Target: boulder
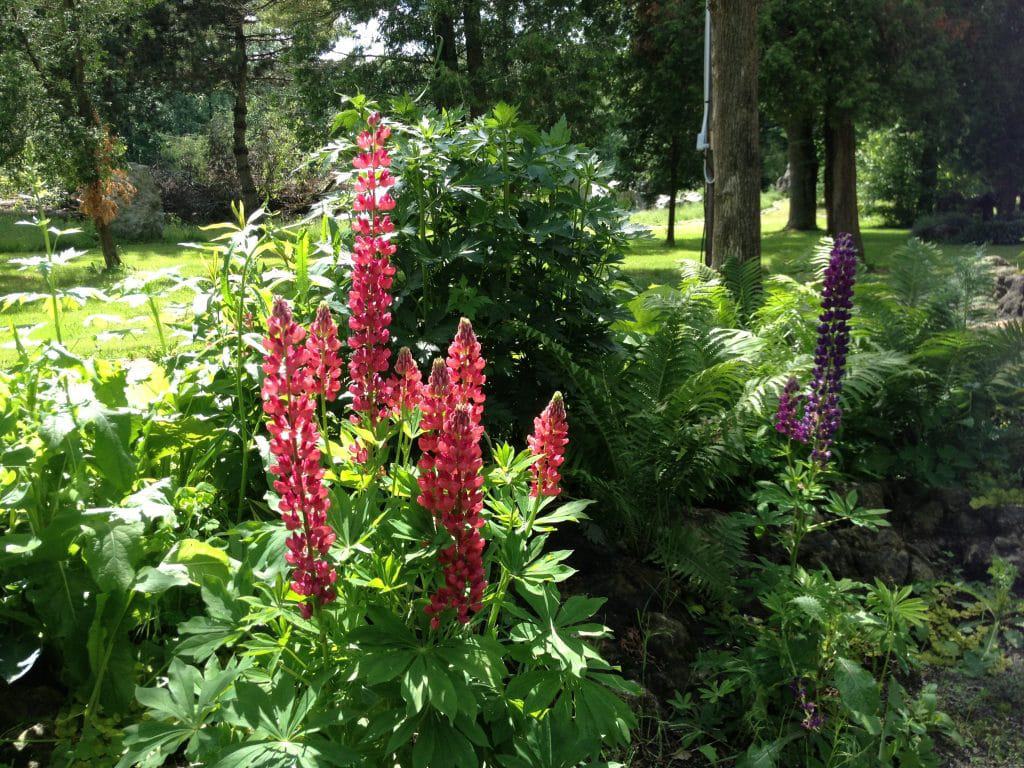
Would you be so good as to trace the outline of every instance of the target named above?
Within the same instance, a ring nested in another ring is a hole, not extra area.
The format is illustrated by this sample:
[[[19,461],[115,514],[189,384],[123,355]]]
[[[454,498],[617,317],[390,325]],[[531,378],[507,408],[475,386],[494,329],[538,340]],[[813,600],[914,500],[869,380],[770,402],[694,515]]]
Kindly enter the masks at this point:
[[[122,200],[119,204],[118,213],[111,226],[116,237],[131,241],[143,241],[158,240],[162,237],[164,218],[160,192],[153,174],[147,166],[129,163],[127,170],[128,179],[135,189],[135,193],[131,200],[126,202]]]
[[[998,315],[1002,319],[1017,319],[1024,318],[1024,275],[1011,267],[999,269],[996,279],[996,294]]]
[[[784,174],[775,181],[774,186],[775,190],[788,193],[791,185],[791,168],[788,163]]]

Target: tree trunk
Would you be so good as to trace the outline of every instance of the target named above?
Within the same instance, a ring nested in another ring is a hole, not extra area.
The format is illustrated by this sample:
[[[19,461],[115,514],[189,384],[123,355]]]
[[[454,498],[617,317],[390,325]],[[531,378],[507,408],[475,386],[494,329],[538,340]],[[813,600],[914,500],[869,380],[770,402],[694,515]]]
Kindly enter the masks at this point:
[[[1004,176],[996,181],[994,185],[994,194],[995,200],[996,216],[1000,218],[1009,218],[1014,215],[1016,208],[1017,185],[1009,176]]]
[[[802,231],[817,230],[816,220],[818,163],[814,139],[814,120],[806,115],[792,118],[787,128],[788,152],[788,161],[790,173],[789,199],[790,203],[787,229]]]
[[[666,240],[666,246],[675,247],[675,232],[678,183],[678,138],[674,136],[670,143],[668,161],[669,159],[669,186],[668,222]]]
[[[99,220],[94,219],[94,223],[99,239],[104,259],[106,269],[109,270],[115,269],[121,266],[122,262],[118,253],[111,229],[110,225]]]
[[[433,22],[436,41],[436,47],[435,52],[438,62],[437,74],[433,89],[436,103],[441,107],[450,108],[458,105],[458,84],[454,81],[458,73],[458,55],[456,45],[455,23],[453,17],[444,10],[438,10]]]
[[[835,231],[833,218],[834,182],[834,165],[833,158],[835,151],[835,133],[827,117],[825,118],[823,129],[825,165],[823,176],[823,189],[826,218],[826,231],[831,234]]]
[[[73,44],[71,83],[79,118],[87,132],[91,126],[93,130],[85,135],[90,137],[83,148],[84,155],[81,159],[81,176],[87,188],[101,184],[104,178],[112,169],[103,167],[104,155],[102,124],[98,113],[88,92],[85,75],[85,59],[80,43],[76,24],[77,12],[74,0],[65,0],[64,6],[68,13],[69,29]],[[91,215],[91,219],[98,234],[106,271],[116,269],[122,264],[108,221],[100,215]]]
[[[248,63],[247,44],[244,27],[245,19],[241,15],[234,26],[235,51],[236,61],[233,83],[234,88],[233,123],[233,151],[240,198],[244,205],[247,216],[259,207],[259,197],[252,173],[247,142],[247,103]]]
[[[732,257],[741,260],[760,260],[760,202],[761,168],[759,145],[758,90],[758,0],[711,0],[712,26],[712,84],[715,107],[711,137],[714,160],[714,220],[712,230],[713,265],[719,267]]]
[[[831,116],[825,130],[832,135],[831,154],[826,157],[827,166],[831,166],[832,182],[830,227],[829,234],[834,237],[840,233],[849,233],[853,238],[855,247],[859,255],[863,256],[864,252],[860,229],[856,181],[856,140],[855,127],[851,116],[847,111]]]
[[[935,143],[925,136],[926,143],[921,156],[918,178],[920,190],[916,206],[915,216],[931,215],[935,210],[938,181],[938,149]]]
[[[484,57],[481,28],[481,17],[480,0],[463,0],[463,21],[465,44],[467,73],[470,87],[469,103],[471,116],[476,117],[486,112],[487,101],[486,84],[483,74]]]

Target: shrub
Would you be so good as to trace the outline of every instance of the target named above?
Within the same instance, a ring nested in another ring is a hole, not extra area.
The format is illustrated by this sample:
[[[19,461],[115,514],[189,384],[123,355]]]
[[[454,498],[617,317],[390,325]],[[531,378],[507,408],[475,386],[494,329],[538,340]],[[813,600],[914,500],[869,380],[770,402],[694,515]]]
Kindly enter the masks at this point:
[[[860,146],[858,153],[858,179],[865,206],[871,212],[881,215],[888,224],[895,226],[907,226],[914,220],[924,188],[920,176],[920,161],[924,148],[924,139],[919,132],[908,131],[899,125],[892,128],[870,132]]]
[[[1000,218],[984,221],[963,212],[951,212],[924,216],[914,222],[912,229],[913,235],[924,240],[941,243],[964,244],[1016,245],[1024,239],[1024,217],[1005,219]]]
[[[566,551],[545,551],[549,536],[562,524],[582,520],[585,501],[555,507],[568,428],[564,405],[557,394],[536,421],[528,452],[495,445],[492,465],[484,467],[481,442],[487,367],[470,321],[463,318],[444,358],[436,360],[425,383],[407,348],[400,351],[391,372],[392,279],[394,179],[384,144],[391,132],[375,113],[358,141],[353,263],[348,301],[348,377],[346,414],[335,414],[343,377],[338,329],[326,304],[306,328],[286,300],[274,299],[263,339],[261,398],[270,438],[258,437],[268,477],[267,504],[282,520],[249,520],[204,546],[206,571],[195,574],[207,612],[183,622],[165,682],[135,691],[148,717],[127,729],[122,766],[158,766],[181,749],[189,760],[225,764],[256,759],[265,766],[384,765],[563,767],[597,763],[604,748],[626,746],[634,718],[619,694],[633,691],[588,643],[608,631],[590,618],[602,603],[576,594],[563,601],[557,586],[571,575]],[[250,238],[252,220],[233,233],[226,259],[238,245],[250,254],[271,248],[274,241]],[[265,294],[247,295],[243,276],[237,314],[247,305],[258,311]],[[172,560],[155,568],[164,580],[183,576]],[[300,269],[293,284],[301,297],[307,272]]]
[[[539,366],[534,344],[522,333],[523,326],[539,331],[585,356],[607,349],[610,325],[619,312],[612,288],[631,228],[611,193],[611,169],[592,152],[571,142],[564,121],[545,133],[520,120],[515,109],[502,103],[486,116],[468,122],[457,112],[421,114],[413,104],[403,100],[393,106],[402,121],[395,123],[396,149],[393,165],[402,181],[393,220],[402,234],[403,248],[396,258],[394,332],[402,343],[416,343],[413,351],[422,363],[452,335],[455,316],[469,317],[492,357],[490,427],[499,430],[513,422],[523,427],[542,404],[538,393],[556,388],[553,373]],[[370,102],[360,96],[335,121],[336,128],[347,128],[366,114]],[[353,142],[343,137],[326,148],[322,156],[329,165],[354,154]],[[325,202],[334,211],[345,204],[344,195]]]
[[[859,508],[855,492],[844,497],[829,489],[836,432],[842,416],[839,395],[845,383],[856,258],[849,236],[840,235],[826,266],[812,378],[804,393],[794,378],[779,397],[774,428],[785,437],[777,481],[762,481],[755,496],[757,534],[771,534],[788,561],[788,567],[761,561],[744,580],[750,591],[735,601],[735,611],[722,611],[714,636],[729,638],[703,651],[696,665],[700,683],[675,701],[685,747],[696,747],[713,764],[727,748],[739,768],[763,765],[832,765],[840,754],[843,764],[861,768],[880,765],[936,765],[934,734],[958,738],[949,717],[938,710],[934,685],[912,696],[898,680],[913,668],[917,655],[913,630],[924,628],[928,606],[908,588],[861,584],[833,577],[825,570],[809,571],[799,565],[800,546],[806,535],[848,522],[872,531],[885,524],[885,510]]]

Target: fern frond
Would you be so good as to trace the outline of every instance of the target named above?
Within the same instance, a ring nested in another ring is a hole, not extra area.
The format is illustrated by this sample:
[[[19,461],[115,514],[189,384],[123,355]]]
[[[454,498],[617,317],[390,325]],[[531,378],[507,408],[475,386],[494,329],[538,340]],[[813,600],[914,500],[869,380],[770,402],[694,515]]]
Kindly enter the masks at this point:
[[[764,304],[764,295],[763,272],[760,261],[755,259],[741,261],[735,258],[731,258],[724,263],[721,268],[722,282],[732,295],[737,306],[739,318],[742,324],[746,325],[754,314]]]
[[[748,524],[746,518],[740,515],[723,515],[702,525],[681,522],[671,526],[658,537],[652,558],[671,574],[684,579],[702,592],[717,600],[723,601],[729,598],[735,588],[734,573],[743,560],[746,549]]]

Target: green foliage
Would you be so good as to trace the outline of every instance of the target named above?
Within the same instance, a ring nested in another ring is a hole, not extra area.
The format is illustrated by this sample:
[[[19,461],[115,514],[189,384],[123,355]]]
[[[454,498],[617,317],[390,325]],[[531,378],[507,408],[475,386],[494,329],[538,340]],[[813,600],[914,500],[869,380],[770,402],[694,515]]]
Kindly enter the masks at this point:
[[[933,663],[950,665],[959,664],[965,673],[974,677],[999,673],[1007,666],[1006,649],[1020,649],[1024,643],[1024,604],[1013,592],[1019,574],[1015,566],[996,555],[989,568],[990,583],[944,583],[936,585],[928,596],[932,618],[928,625],[924,658]]]
[[[935,752],[935,735],[959,739],[948,716],[938,710],[934,685],[912,696],[898,680],[897,672],[912,669],[917,659],[912,631],[926,620],[924,603],[906,588],[892,590],[881,583],[867,585],[832,578],[827,572],[789,571],[767,567],[753,577],[754,596],[762,619],[746,614],[726,615],[719,630],[731,639],[729,645],[704,651],[697,663],[699,679],[697,690],[678,696],[674,702],[685,746],[703,744],[705,754],[735,758],[741,766],[848,766],[939,765]]]
[[[213,765],[340,765],[397,761],[410,764],[599,765],[602,750],[625,745],[635,721],[621,695],[634,692],[589,645],[609,632],[591,617],[602,602],[575,595],[563,600],[556,586],[572,575],[567,552],[545,546],[558,526],[582,520],[585,501],[554,508],[527,495],[529,455],[498,445],[486,476],[488,561],[493,587],[472,631],[432,631],[422,607],[436,576],[437,535],[422,509],[409,501],[415,481],[407,444],[419,432],[415,418],[375,437],[341,419],[330,443],[333,512],[346,599],[311,623],[298,615],[285,573],[283,524],[273,519],[277,500],[258,465],[260,333],[272,291],[292,293],[298,317],[310,318],[322,296],[334,301],[341,238],[332,221],[324,219],[319,228],[279,229],[258,211],[247,217],[242,213],[205,247],[218,269],[208,278],[194,279],[195,316],[189,327],[170,322],[165,329],[191,341],[159,365],[143,359],[126,365],[75,358],[57,344],[29,354],[0,379],[0,504],[3,514],[0,560],[5,583],[0,609],[11,621],[5,627],[3,673],[9,682],[39,671],[40,658],[54,658],[81,721],[61,747],[68,761],[98,759],[120,748],[120,732],[112,742],[104,715],[130,717],[121,765],[161,765],[180,752]],[[147,304],[175,274],[131,275],[122,283],[121,298]],[[391,472],[382,477],[345,457],[355,440],[373,440]],[[144,719],[128,715],[134,700],[148,712]],[[387,440],[405,447],[386,460]],[[267,268],[264,259],[288,265],[286,270]]]
[[[392,331],[401,344],[415,344],[414,353],[424,360],[447,343],[459,315],[469,317],[489,354],[490,419],[493,430],[505,431],[512,422],[524,426],[543,405],[541,394],[558,388],[551,372],[537,365],[532,344],[521,329],[528,327],[584,355],[608,348],[609,324],[619,312],[613,291],[622,255],[633,229],[611,195],[611,169],[591,151],[572,142],[564,119],[545,132],[519,119],[517,109],[501,103],[486,116],[468,122],[453,112],[423,114],[409,101],[399,101],[391,106],[401,120],[393,125],[396,137],[393,166],[401,181],[392,218],[401,230],[402,245],[396,257],[396,294]],[[340,180],[347,179],[354,146],[346,137],[328,146],[322,154]],[[350,109],[337,115],[335,127],[348,129],[371,104],[358,96]],[[329,209],[347,208],[348,200],[337,197],[324,203]]]
[[[575,572],[565,562],[569,551],[548,549],[547,542],[558,526],[583,520],[586,502],[572,502],[555,509],[550,498],[535,499],[527,494],[531,455],[501,444],[494,449],[494,466],[485,469],[487,568],[492,574],[483,609],[466,628],[454,623],[434,629],[423,609],[438,578],[437,552],[450,542],[412,497],[418,491],[409,446],[420,433],[418,412],[372,430],[325,415],[332,507],[330,520],[338,534],[333,555],[340,564],[339,601],[305,619],[299,615],[286,571],[284,525],[261,514],[212,539],[180,539],[146,583],[163,584],[185,576],[200,583],[205,612],[183,621],[165,685],[137,688],[136,697],[149,716],[126,731],[123,766],[158,766],[180,749],[191,760],[223,766],[242,765],[257,757],[273,766],[379,764],[456,766],[481,764],[563,766],[598,765],[603,748],[626,745],[635,719],[620,695],[634,692],[589,644],[608,635],[608,630],[591,618],[603,601],[575,595],[563,600],[557,587]],[[257,217],[226,231],[225,263],[240,246],[246,262],[282,242],[253,236]],[[234,355],[230,325],[208,333]],[[295,274],[290,287],[300,294],[315,265]],[[372,461],[357,464],[350,449],[358,444],[370,449]],[[256,309],[248,292],[236,294],[239,302]],[[269,490],[265,503],[274,510],[279,499]],[[245,659],[222,666],[218,658]],[[574,739],[560,743],[571,728]]]
[[[936,485],[979,471],[1012,479],[1016,470],[1011,459],[1021,444],[1021,423],[1011,415],[1020,408],[1020,383],[1024,374],[1024,335],[1020,322],[995,323],[992,302],[992,264],[980,253],[945,251],[913,241],[894,256],[888,275],[869,275],[858,288],[857,300],[862,306],[863,331],[876,338],[876,343],[909,356],[911,365],[887,384],[875,412],[863,414],[848,434],[848,442],[866,447],[856,464],[871,472],[886,474],[898,467],[900,473]]]
[[[633,317],[616,323],[616,352],[588,360],[549,338],[538,336],[541,346],[571,381],[574,418],[586,424],[585,433],[574,443],[577,453],[572,475],[600,502],[593,515],[608,539],[618,541],[639,557],[651,555],[665,567],[719,598],[727,594],[744,551],[745,523],[732,515],[709,513],[701,507],[728,507],[728,501],[753,489],[753,481],[771,469],[773,443],[767,424],[778,393],[790,375],[805,375],[810,368],[818,289],[782,276],[761,280],[760,267],[728,264],[721,275],[702,266],[686,264],[678,288],[659,287],[633,297],[626,305]],[[854,344],[843,402],[853,424],[874,404],[892,378],[907,369],[908,357],[865,339]]]
[[[1024,220],[1019,217],[998,218],[987,221],[980,220],[968,212],[951,212],[923,216],[914,221],[912,231],[915,237],[930,241],[943,243],[1017,245],[1024,239]]]
[[[908,587],[891,587],[879,580],[870,585],[833,577],[826,568],[810,572],[799,565],[799,548],[805,536],[843,522],[872,530],[885,525],[885,510],[861,509],[853,492],[843,497],[827,486],[828,466],[814,461],[792,460],[789,444],[776,482],[763,481],[756,495],[759,536],[769,532],[789,557],[789,568],[764,561],[753,567],[744,581],[749,593],[730,602],[728,610],[719,613],[713,635],[722,639],[703,651],[696,664],[698,683],[674,702],[685,747],[699,746],[713,764],[726,748],[739,766],[817,766],[937,766],[934,734],[959,739],[949,717],[937,710],[935,686],[928,686],[912,697],[900,681],[917,663],[915,632],[925,629],[929,606]]]
[[[909,227],[914,221],[920,208],[921,197],[927,192],[921,180],[920,163],[924,140],[921,133],[909,131],[899,125],[891,128],[870,132],[858,148],[858,182],[867,211],[880,214],[888,225]]]
[[[9,641],[20,649],[4,673],[9,682],[28,673],[42,651],[57,655],[61,677],[91,721],[101,706],[109,713],[125,712],[132,701],[131,688],[141,656],[151,652],[138,644],[139,638],[161,622],[161,597],[171,588],[193,583],[188,573],[159,576],[161,560],[181,523],[176,502],[188,486],[165,477],[152,480],[153,456],[137,454],[138,445],[159,446],[167,383],[162,370],[143,360],[127,366],[76,358],[54,344],[42,358],[24,359],[0,380],[0,408],[4,450],[0,458],[0,497],[5,515],[0,560],[4,575],[2,606]]]

